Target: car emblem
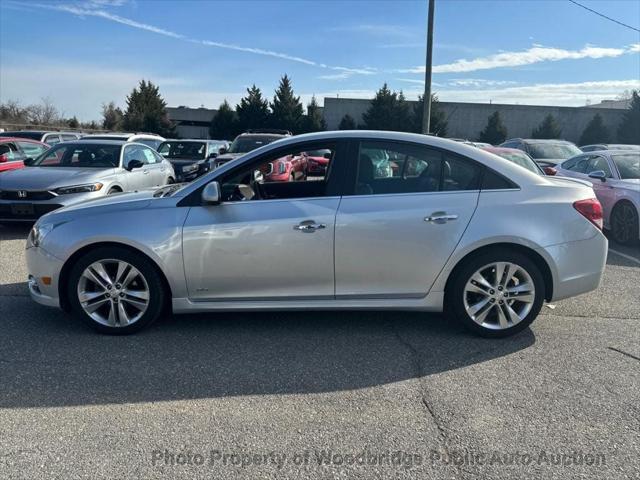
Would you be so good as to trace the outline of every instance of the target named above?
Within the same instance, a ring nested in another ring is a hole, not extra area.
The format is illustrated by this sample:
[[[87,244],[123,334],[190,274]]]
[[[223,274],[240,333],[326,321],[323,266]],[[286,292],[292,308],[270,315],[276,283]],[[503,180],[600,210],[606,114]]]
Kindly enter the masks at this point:
[[[17,192],[18,198],[26,198],[27,196],[27,191],[21,190]]]

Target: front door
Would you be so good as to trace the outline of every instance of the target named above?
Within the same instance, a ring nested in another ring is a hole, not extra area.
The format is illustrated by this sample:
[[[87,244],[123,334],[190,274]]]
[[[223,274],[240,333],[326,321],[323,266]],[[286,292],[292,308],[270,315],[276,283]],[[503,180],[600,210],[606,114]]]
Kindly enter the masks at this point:
[[[416,144],[373,141],[362,141],[351,164],[358,169],[353,195],[343,197],[337,214],[335,244],[336,298],[419,298],[425,296],[462,236],[475,210],[478,201],[481,167],[465,158]]]
[[[146,146],[135,144],[131,144],[124,147],[123,160],[123,167],[126,168],[130,161],[135,160],[142,162],[142,167],[133,169],[125,172],[125,176],[127,185],[127,190],[131,191],[147,189],[156,186],[157,182],[154,176],[145,152]]]
[[[222,202],[217,205],[203,205],[191,207],[183,228],[183,253],[187,283],[190,299],[205,301],[334,299],[334,239],[335,219],[340,197],[331,193],[329,176],[306,181],[303,176],[293,181],[266,182],[264,172],[277,167],[273,164],[287,155],[298,154],[309,149],[308,142],[260,158],[248,165],[242,165],[216,179],[221,184]],[[334,145],[322,145],[323,148],[330,148],[335,158],[337,149]]]

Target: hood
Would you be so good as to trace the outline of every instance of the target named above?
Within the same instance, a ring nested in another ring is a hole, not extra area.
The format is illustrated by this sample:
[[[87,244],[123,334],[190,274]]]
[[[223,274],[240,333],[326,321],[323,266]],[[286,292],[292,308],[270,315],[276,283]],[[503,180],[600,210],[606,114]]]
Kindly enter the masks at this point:
[[[13,170],[3,173],[0,177],[0,190],[50,190],[64,186],[68,186],[98,181],[106,175],[114,173],[114,168],[105,169],[101,168],[48,167],[25,167],[25,168]]]
[[[42,217],[43,221],[51,220],[55,220],[56,222],[63,221],[70,217],[76,217],[79,215],[95,215],[101,213],[106,213],[127,210],[137,208],[145,208],[151,201],[157,188],[140,191],[106,196],[88,200],[82,200],[51,212]]]
[[[206,160],[201,158],[183,159],[185,158],[177,159],[171,159],[167,158],[166,160],[168,160],[173,166],[177,167],[181,167],[186,165],[190,165],[194,163],[203,162]]]
[[[228,161],[236,159],[246,154],[244,153],[224,153],[226,154],[218,155],[215,160],[218,161]]]

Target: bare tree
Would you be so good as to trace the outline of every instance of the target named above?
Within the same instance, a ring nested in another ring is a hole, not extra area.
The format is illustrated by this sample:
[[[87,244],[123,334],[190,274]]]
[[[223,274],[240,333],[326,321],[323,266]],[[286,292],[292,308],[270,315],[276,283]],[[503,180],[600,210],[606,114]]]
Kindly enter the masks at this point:
[[[61,114],[49,98],[46,97],[41,99],[41,103],[39,104],[30,105],[27,109],[29,113],[29,122],[36,125],[50,125],[58,123],[61,121]]]

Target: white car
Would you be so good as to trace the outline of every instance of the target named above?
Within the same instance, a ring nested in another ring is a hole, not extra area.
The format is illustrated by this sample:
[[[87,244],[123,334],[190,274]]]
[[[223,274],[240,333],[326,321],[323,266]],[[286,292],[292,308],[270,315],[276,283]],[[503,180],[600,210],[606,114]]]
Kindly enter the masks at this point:
[[[109,133],[107,134],[94,134],[83,136],[81,140],[116,140],[120,141],[141,143],[151,147],[156,151],[160,144],[166,140],[165,138],[159,135],[150,133]]]
[[[607,239],[602,233],[602,210],[589,183],[578,180],[543,176],[480,149],[431,136],[379,131],[343,131],[314,133],[287,138],[259,148],[186,184],[78,204],[44,215],[30,233],[26,253],[30,294],[36,302],[69,310],[91,326],[105,333],[133,333],[154,321],[169,304],[175,313],[240,310],[393,309],[440,312],[446,309],[465,326],[478,334],[495,337],[515,334],[533,322],[545,300],[554,301],[597,289],[606,263]],[[328,167],[324,176],[283,182],[268,182],[263,172],[278,158],[318,150],[327,151]],[[377,170],[373,158],[393,158],[392,176]]]
[[[613,150],[591,151],[572,158],[562,163],[557,169],[557,175],[572,177],[590,181],[603,208],[603,215],[604,227],[611,230],[612,236],[618,243],[627,244],[636,243],[640,235],[640,150]]]

